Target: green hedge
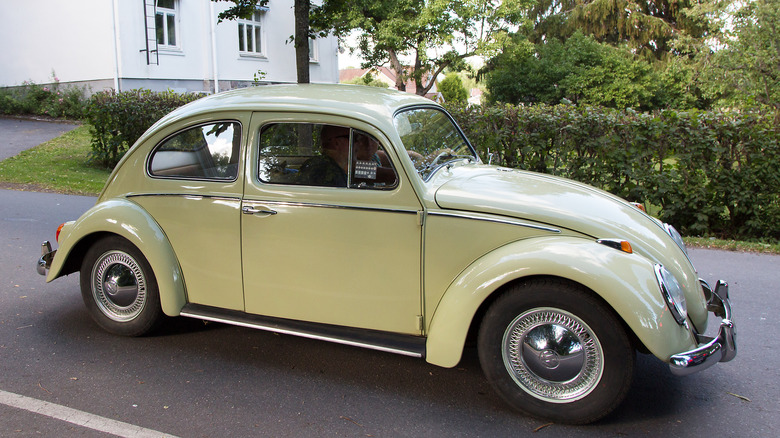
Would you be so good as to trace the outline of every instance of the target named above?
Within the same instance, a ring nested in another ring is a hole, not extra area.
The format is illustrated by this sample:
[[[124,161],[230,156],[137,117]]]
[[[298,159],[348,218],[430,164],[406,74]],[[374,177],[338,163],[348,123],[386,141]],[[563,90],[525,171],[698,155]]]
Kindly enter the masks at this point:
[[[113,90],[106,91],[94,94],[89,100],[86,110],[86,118],[92,127],[92,151],[90,155],[90,161],[112,169],[124,154],[147,129],[159,119],[176,108],[199,98],[199,96],[191,94],[178,94],[172,91],[160,92],[155,92],[148,90],[136,89],[118,93]]]
[[[41,85],[26,81],[22,86],[17,87],[0,89],[0,114],[9,115],[33,115],[74,120],[78,120],[83,117],[85,102],[85,90],[79,87],[71,86],[61,86],[58,80],[54,77],[55,83],[47,85]]]
[[[728,238],[750,239],[761,238],[780,239],[780,131],[772,114],[737,113],[733,112],[666,111],[649,114],[600,108],[561,105],[555,106],[538,105],[524,107],[508,106],[452,106],[448,108],[484,159],[490,151],[496,164],[558,175],[591,184],[632,201],[647,203],[660,209],[657,213],[662,220],[673,224],[687,235],[712,235]]]

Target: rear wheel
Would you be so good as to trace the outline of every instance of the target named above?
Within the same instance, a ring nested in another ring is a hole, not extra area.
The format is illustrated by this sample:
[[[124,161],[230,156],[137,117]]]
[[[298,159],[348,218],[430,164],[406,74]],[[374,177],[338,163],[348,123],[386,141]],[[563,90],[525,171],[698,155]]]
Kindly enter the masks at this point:
[[[80,274],[80,281],[82,296],[92,318],[104,329],[115,334],[127,336],[139,336],[151,332],[163,319],[156,279],[150,265],[140,251],[132,243],[118,236],[110,236],[98,240],[87,252],[82,263]]]
[[[492,304],[485,316],[479,332],[479,356],[484,373],[493,387],[511,406],[530,415],[564,423],[582,424],[594,421],[606,415],[616,408],[625,397],[632,382],[635,353],[623,326],[610,309],[580,286],[564,281],[542,279],[529,281],[515,285]]]

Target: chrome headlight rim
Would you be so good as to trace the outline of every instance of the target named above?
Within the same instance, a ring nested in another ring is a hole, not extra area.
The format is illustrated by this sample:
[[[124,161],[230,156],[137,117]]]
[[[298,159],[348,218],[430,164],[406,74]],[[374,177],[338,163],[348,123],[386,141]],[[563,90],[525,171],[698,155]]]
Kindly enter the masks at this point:
[[[675,227],[668,223],[664,223],[663,226],[664,229],[667,233],[686,255],[687,257],[687,248],[680,233],[676,229]]]
[[[682,326],[687,326],[687,307],[684,292],[673,274],[661,265],[656,263],[655,268],[656,277],[663,296],[672,315],[677,323]]]

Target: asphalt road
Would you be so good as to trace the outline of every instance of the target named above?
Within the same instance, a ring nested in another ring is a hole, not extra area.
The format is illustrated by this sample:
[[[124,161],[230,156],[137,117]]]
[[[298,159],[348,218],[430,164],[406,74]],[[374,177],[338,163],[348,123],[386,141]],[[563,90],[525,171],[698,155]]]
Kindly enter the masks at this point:
[[[56,137],[77,127],[78,125],[70,123],[43,121],[28,119],[23,119],[0,117],[0,135],[2,135],[2,139],[0,139],[0,161],[15,155],[24,150],[38,145]]]
[[[780,256],[692,249],[691,256],[705,280],[725,279],[730,282],[738,334],[738,357],[734,360],[685,378],[672,376],[665,365],[649,356],[639,355],[634,384],[626,401],[611,416],[593,425],[578,427],[550,424],[518,415],[501,402],[482,377],[475,351],[469,350],[458,367],[444,370],[417,359],[253,330],[186,319],[171,319],[155,337],[123,338],[106,334],[91,321],[82,303],[76,274],[48,284],[34,270],[41,240],[52,240],[57,224],[76,217],[93,204],[94,198],[0,190],[0,436],[109,436],[103,429],[127,436],[158,436],[164,434],[189,437],[256,436],[359,437],[574,436],[780,436],[780,351],[773,340],[780,328],[777,285],[780,281]],[[21,408],[8,400],[21,400]]]

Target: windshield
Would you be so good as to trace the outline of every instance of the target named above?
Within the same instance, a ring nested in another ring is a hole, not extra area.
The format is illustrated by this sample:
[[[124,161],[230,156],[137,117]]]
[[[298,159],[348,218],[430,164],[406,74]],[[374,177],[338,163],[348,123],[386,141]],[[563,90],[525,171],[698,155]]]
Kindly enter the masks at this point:
[[[395,117],[394,123],[408,155],[413,162],[420,176],[426,180],[442,166],[456,162],[474,162],[478,161],[477,155],[448,115],[443,111],[436,108],[415,108],[398,113]]]

